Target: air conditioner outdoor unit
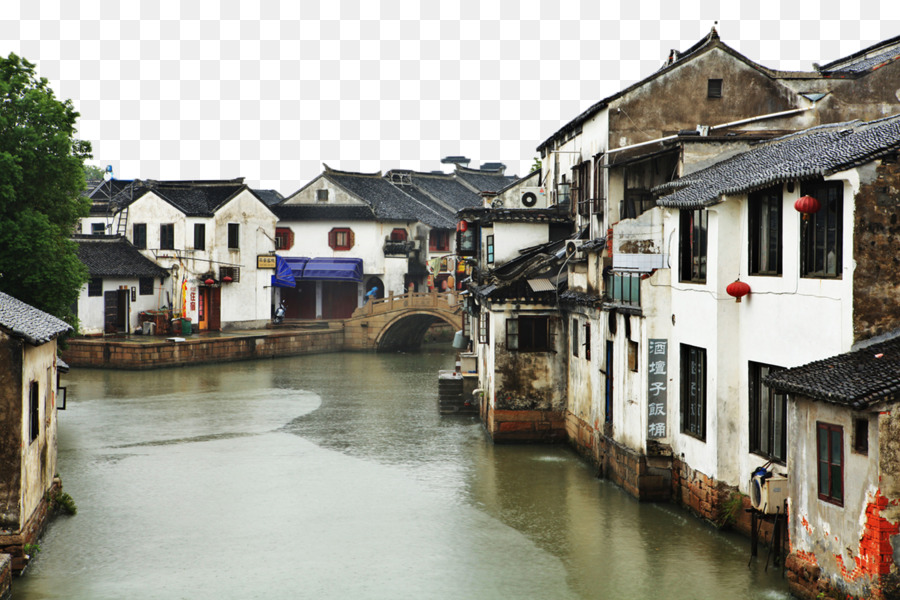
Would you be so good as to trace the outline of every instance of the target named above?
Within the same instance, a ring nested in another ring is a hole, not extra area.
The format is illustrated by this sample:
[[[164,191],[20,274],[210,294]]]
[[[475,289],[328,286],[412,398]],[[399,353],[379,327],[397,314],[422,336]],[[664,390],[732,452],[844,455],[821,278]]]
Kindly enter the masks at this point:
[[[566,244],[566,252],[567,256],[572,257],[580,254],[582,250],[584,244],[584,240],[568,240]]]
[[[767,476],[762,474],[756,474],[751,478],[750,487],[750,494],[751,504],[753,508],[765,514],[777,514],[784,512],[784,502],[788,496],[788,478],[782,475],[772,474]]]
[[[529,187],[523,187],[519,192],[518,202],[519,208],[546,208],[548,205],[547,196],[545,188],[541,186],[533,186]]]

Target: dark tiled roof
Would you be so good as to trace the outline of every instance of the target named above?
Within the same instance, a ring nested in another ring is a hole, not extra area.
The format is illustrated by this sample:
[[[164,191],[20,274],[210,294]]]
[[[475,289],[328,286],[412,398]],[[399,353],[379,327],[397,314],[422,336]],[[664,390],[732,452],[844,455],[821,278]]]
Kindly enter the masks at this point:
[[[486,284],[470,287],[475,296],[493,301],[501,301],[515,299],[539,303],[556,302],[557,290],[562,293],[567,287],[566,279],[567,271],[563,266],[565,259],[565,240],[551,242],[530,248],[526,252],[485,274]],[[548,279],[555,287],[550,291],[535,292],[528,283],[528,279]]]
[[[861,409],[880,401],[900,400],[900,336],[893,339],[871,345],[861,349],[797,367],[772,373],[764,380],[765,384],[776,391],[805,396],[817,400]]]
[[[250,190],[267,205],[270,207],[283,201],[284,197],[276,190],[268,190],[254,189]]]
[[[573,221],[568,209],[568,205],[558,205],[554,207],[538,209],[497,209],[480,207],[465,209],[458,212],[458,218],[468,220],[476,220],[484,226],[489,226],[496,222],[518,222],[559,224],[572,223]]]
[[[602,303],[602,297],[595,295],[570,290],[566,290],[559,295],[560,303],[579,306],[596,307],[600,306]]]
[[[382,177],[380,173],[374,174],[364,174],[339,171],[328,169],[323,176],[371,206],[377,218],[382,220],[419,221],[433,227],[452,227],[455,223],[450,214],[440,214],[435,207],[428,206],[408,195]]]
[[[515,175],[508,176],[503,174],[501,170],[492,171],[473,169],[457,166],[454,176],[480,192],[497,192],[518,179]]]
[[[900,36],[880,42],[850,55],[831,62],[818,68],[822,72],[831,75],[847,74],[852,76],[863,74],[894,60],[900,59]]]
[[[217,209],[248,186],[243,183],[243,177],[229,180],[174,180],[166,181],[144,180],[135,180],[123,188],[111,200],[117,209],[127,206],[151,191],[187,215],[208,217],[213,215]]]
[[[169,272],[146,257],[123,237],[102,235],[77,235],[73,238],[78,244],[78,257],[88,268],[92,277],[167,277]]]
[[[676,180],[657,187],[654,191],[663,195],[656,203],[661,206],[679,208],[695,208],[712,205],[722,201],[722,196],[745,193],[777,183],[819,177],[860,165],[900,148],[900,115],[865,123],[858,121],[820,126],[760,144],[752,149]]]
[[[7,294],[0,292],[0,329],[13,336],[22,338],[33,345],[40,345],[49,341],[62,334],[72,331],[72,327],[63,321]]]
[[[412,184],[427,194],[435,198],[455,210],[481,205],[482,201],[480,195],[476,193],[458,181],[450,174],[439,175],[435,174],[412,173],[410,177]]]
[[[375,214],[370,206],[366,205],[340,204],[324,204],[308,204],[276,205],[270,206],[270,210],[281,220],[299,221],[304,220],[327,220],[350,221],[372,221],[376,220]]]

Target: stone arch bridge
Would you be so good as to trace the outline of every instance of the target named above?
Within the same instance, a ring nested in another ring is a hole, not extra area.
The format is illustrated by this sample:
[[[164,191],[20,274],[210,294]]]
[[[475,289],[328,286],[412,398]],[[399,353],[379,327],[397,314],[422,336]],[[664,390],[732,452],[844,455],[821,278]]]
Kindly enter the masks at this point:
[[[371,300],[353,312],[352,316],[344,321],[344,349],[352,350],[399,351],[419,348],[429,327],[440,320],[448,323],[455,331],[463,328],[463,306],[459,301],[458,295],[453,293],[424,293],[414,292],[401,295],[390,295],[385,298]]]

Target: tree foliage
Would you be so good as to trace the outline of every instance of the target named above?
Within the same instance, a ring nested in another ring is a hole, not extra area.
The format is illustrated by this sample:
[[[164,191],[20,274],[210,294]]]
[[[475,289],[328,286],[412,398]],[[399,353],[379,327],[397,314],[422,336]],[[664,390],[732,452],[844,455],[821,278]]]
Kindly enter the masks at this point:
[[[88,215],[91,200],[81,195],[85,188],[84,160],[90,157],[90,143],[75,138],[77,113],[70,100],[57,101],[47,79],[36,76],[35,65],[11,53],[7,58],[0,57],[0,290],[75,325],[76,321],[72,308],[88,276],[87,269],[76,256],[77,245],[70,238],[79,219]]]

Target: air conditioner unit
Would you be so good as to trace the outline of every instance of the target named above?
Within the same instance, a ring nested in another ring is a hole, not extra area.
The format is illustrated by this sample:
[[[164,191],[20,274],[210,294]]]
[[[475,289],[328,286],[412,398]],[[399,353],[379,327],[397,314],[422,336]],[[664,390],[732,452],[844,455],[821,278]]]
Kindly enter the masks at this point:
[[[762,474],[754,474],[750,482],[750,494],[751,504],[753,508],[765,514],[777,514],[784,512],[784,502],[788,496],[788,478],[782,475],[772,474],[767,476]]]
[[[519,190],[518,203],[518,208],[546,208],[548,205],[547,196],[545,188],[541,186],[533,186],[529,187],[524,187]]]
[[[582,248],[584,244],[584,240],[568,240],[566,244],[566,252],[567,256],[572,257],[576,256],[581,254]]]

